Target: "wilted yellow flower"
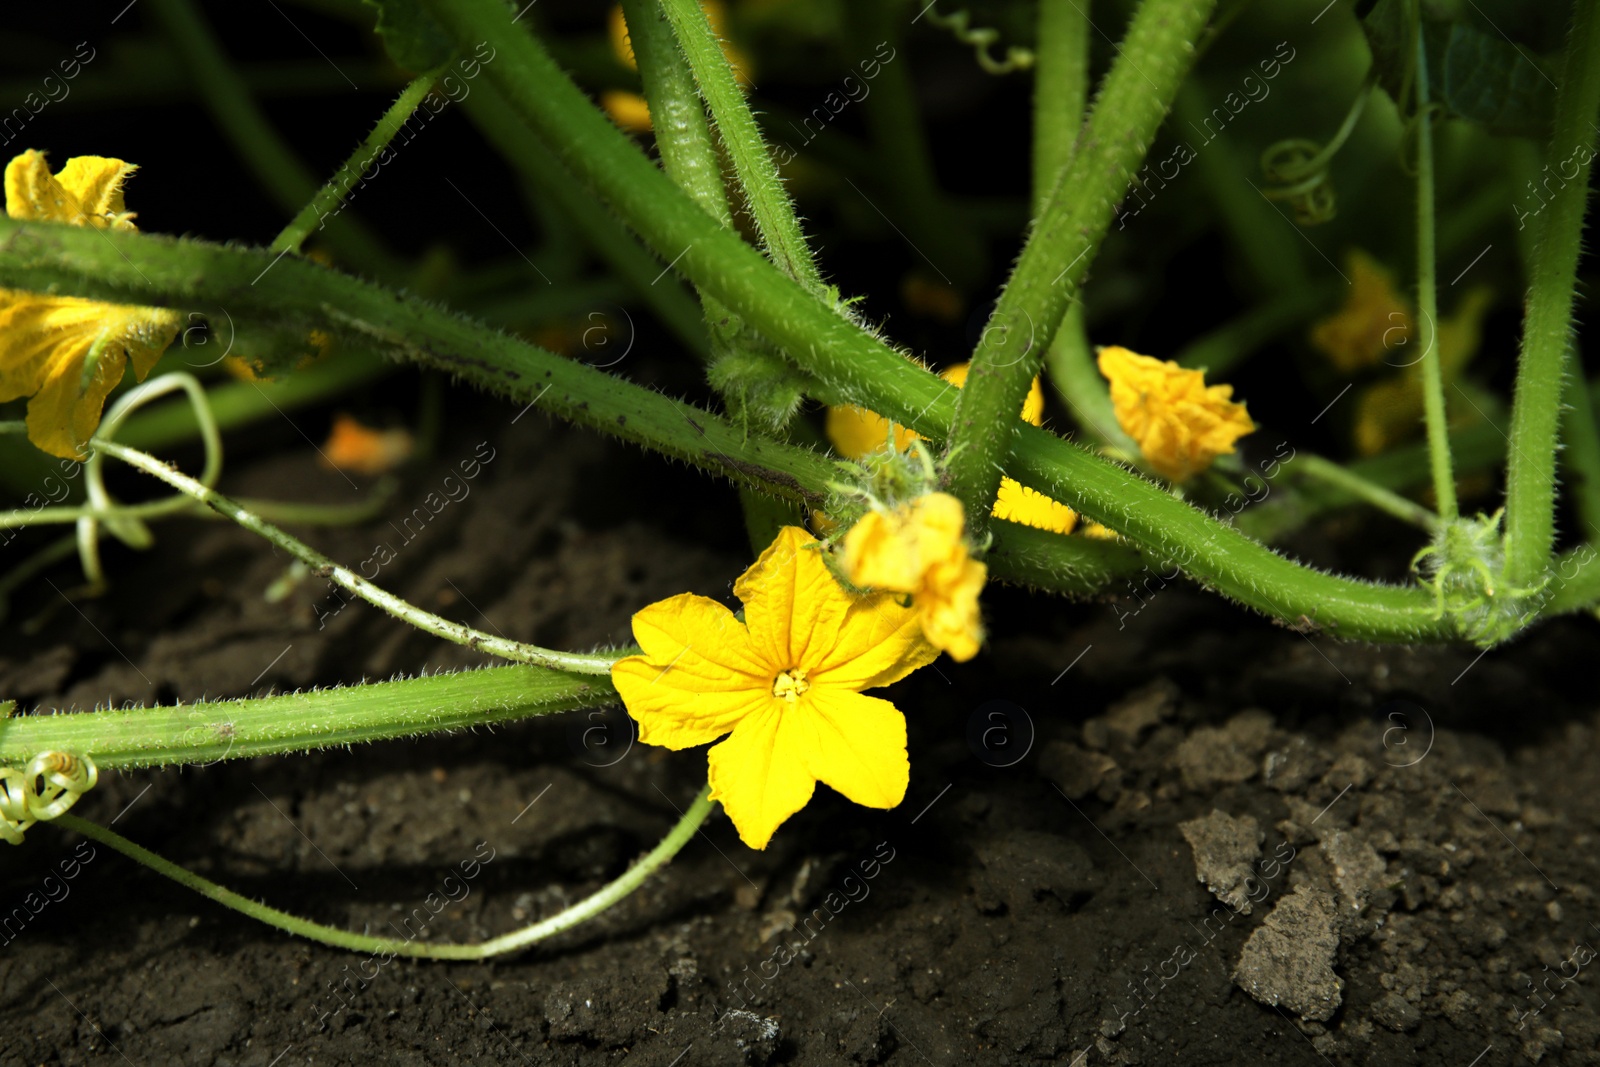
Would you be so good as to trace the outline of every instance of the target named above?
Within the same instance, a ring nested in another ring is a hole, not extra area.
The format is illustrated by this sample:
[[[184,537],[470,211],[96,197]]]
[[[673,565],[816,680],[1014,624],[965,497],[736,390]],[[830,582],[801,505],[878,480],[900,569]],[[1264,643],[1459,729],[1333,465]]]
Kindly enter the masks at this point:
[[[1203,371],[1185,369],[1174,362],[1140,355],[1121,347],[1109,346],[1099,349],[1098,367],[1110,383],[1110,394],[1119,426],[1135,440],[1150,467],[1173,482],[1180,482],[1207,468],[1218,455],[1234,453],[1234,441],[1256,429],[1243,404],[1232,401],[1231,385],[1205,386]]]
[[[1356,450],[1365,456],[1378,454],[1418,433],[1424,418],[1422,352],[1409,354],[1398,375],[1369,385],[1357,396],[1353,429]],[[1438,349],[1442,381],[1448,385],[1463,370],[1481,343],[1482,322],[1493,301],[1493,291],[1487,287],[1476,287],[1468,292],[1453,315],[1440,322],[1435,338]]]
[[[414,450],[414,438],[403,428],[377,430],[367,426],[347,413],[340,412],[335,414],[330,434],[321,451],[322,458],[328,467],[370,475],[380,475],[393,470],[410,457]]]
[[[1077,522],[1077,513],[1070,508],[1024,486],[1008,476],[1002,478],[992,513],[995,517],[1062,534],[1070,533]],[[828,408],[825,431],[837,451],[848,459],[858,459],[887,445],[890,421],[875,413],[850,404]],[[1040,380],[1036,378],[1032,384],[1021,413],[1024,420],[1035,426],[1042,425],[1045,400]],[[969,364],[963,363],[946,368],[939,376],[959,388],[963,386],[969,371]],[[903,451],[922,437],[909,429],[895,424],[894,443],[897,450]]]
[[[618,660],[610,677],[646,743],[681,750],[729,736],[708,752],[711,799],[721,802],[744,843],[764,849],[778,826],[808,803],[819,780],[864,807],[891,808],[903,801],[909,778],[904,716],[888,701],[862,695],[861,690],[889,685],[936,658],[938,653],[923,639],[916,612],[897,603],[893,594],[853,595],[842,588],[821,558],[820,544],[799,527],[786,527],[733,587],[746,610],[743,622],[716,600],[684,593],[636,612],[632,630],[644,654]]]
[[[26,419],[28,437],[39,449],[64,458],[83,458],[82,445],[94,434],[107,396],[122,379],[125,365],[131,361],[136,379],[143,379],[176,335],[182,321],[171,309],[108,304],[90,300],[0,289],[0,402],[30,396]],[[122,185],[137,167],[121,160],[89,156],[71,158],[59,173],[52,176],[43,153],[32,149],[13,159],[5,170],[6,213],[12,218],[126,231],[135,230],[132,213],[126,210]]]
[[[1315,324],[1310,335],[1311,343],[1326,355],[1336,368],[1348,374],[1378,363],[1386,353],[1403,347],[1411,337],[1412,329],[1410,303],[1397,289],[1392,275],[1381,263],[1360,249],[1352,249],[1347,255],[1351,286],[1339,311]]]
[[[983,635],[978,600],[987,575],[985,564],[973,559],[963,537],[964,515],[960,502],[948,494],[932,492],[891,511],[871,510],[848,531],[843,543],[843,569],[850,582],[863,588],[909,594],[928,642],[958,661],[967,661],[977,654]]]

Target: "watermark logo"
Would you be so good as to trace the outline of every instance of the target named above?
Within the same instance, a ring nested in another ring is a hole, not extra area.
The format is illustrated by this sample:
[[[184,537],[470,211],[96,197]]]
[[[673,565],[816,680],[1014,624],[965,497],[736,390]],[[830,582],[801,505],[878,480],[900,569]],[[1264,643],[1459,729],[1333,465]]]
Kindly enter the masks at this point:
[[[991,767],[1002,768],[1014,766],[1029,754],[1035,738],[1034,726],[1026,710],[1011,701],[996,699],[986,702],[975,710],[969,718],[967,726],[967,740],[972,753],[982,762]]]
[[[633,719],[618,704],[607,707],[592,709],[580,717],[569,717],[567,732],[568,745],[574,756],[591,767],[602,768],[614,766],[627,756],[637,738],[637,728]]]

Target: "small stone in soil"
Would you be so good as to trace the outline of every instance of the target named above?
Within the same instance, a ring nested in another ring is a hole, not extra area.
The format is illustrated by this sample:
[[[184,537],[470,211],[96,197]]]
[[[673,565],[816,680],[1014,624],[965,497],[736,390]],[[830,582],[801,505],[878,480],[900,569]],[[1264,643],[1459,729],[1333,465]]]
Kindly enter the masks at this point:
[[[1343,980],[1334,973],[1333,964],[1339,942],[1335,926],[1335,907],[1329,895],[1304,884],[1282,899],[1245,943],[1233,975],[1236,983],[1257,1000],[1268,1005],[1281,1005],[1304,1019],[1325,1021],[1333,1017],[1342,1002]]]
[[[1235,819],[1214,808],[1209,815],[1182,823],[1178,826],[1193,850],[1197,879],[1229,907],[1242,914],[1250,914],[1253,908],[1248,895],[1263,836],[1255,819],[1247,815]]]

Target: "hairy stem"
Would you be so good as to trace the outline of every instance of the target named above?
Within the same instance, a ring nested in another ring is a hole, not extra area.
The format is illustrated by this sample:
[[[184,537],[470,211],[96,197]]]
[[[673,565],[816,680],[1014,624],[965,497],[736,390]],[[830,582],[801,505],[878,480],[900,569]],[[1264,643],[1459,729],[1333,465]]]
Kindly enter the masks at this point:
[[[433,71],[419,76],[410,82],[380,119],[374,128],[335,174],[274,240],[269,249],[274,252],[288,251],[299,252],[304,242],[313,230],[325,227],[328,218],[339,214],[354,185],[364,179],[375,164],[381,165],[380,155],[387,154],[389,145],[431,91],[439,72]]]
[[[1193,57],[1193,44],[1214,8],[1214,0],[1142,0],[1095,101],[1079,146],[1058,183],[1063,194],[1049,199],[974,351],[967,383],[959,392],[945,453],[949,488],[965,505],[969,522],[982,534],[1020,421],[1015,418],[1044,357],[1131,180],[1166,114]]]
[[[1571,344],[1577,269],[1592,161],[1596,148],[1595,115],[1600,102],[1600,21],[1595,0],[1578,0],[1556,103],[1555,131],[1546,155],[1546,172],[1554,171],[1564,182],[1545,209],[1534,257],[1513,404],[1508,461],[1504,578],[1513,589],[1536,586],[1548,569],[1554,537],[1555,476],[1564,383]]]
[[[773,159],[728,60],[698,0],[661,0],[661,6],[685,55],[732,162],[763,245],[778,267],[813,294],[822,295],[823,285],[811,253]]]
[[[237,67],[224,52],[192,0],[155,0],[151,9],[190,71],[201,103],[210,112],[219,130],[249,166],[277,205],[287,213],[298,213],[317,192],[317,181],[275,129],[254,99]],[[328,244],[341,259],[393,276],[400,272],[399,265],[376,237],[354,219],[344,219],[328,230]]]
[[[23,765],[40,751],[57,750],[91,756],[100,768],[125,768],[213,762],[292,753],[499,723],[614,703],[619,699],[606,678],[518,665],[425,676],[259,698],[119,710],[22,715],[0,720],[0,765]]]
[[[1417,31],[1416,113],[1413,119],[1417,133],[1417,208],[1417,343],[1424,351],[1421,367],[1425,421],[1433,484],[1439,517],[1447,524],[1456,521],[1458,508],[1443,389],[1441,359],[1437,342],[1437,308],[1433,132],[1428,93],[1427,56],[1420,27]]]

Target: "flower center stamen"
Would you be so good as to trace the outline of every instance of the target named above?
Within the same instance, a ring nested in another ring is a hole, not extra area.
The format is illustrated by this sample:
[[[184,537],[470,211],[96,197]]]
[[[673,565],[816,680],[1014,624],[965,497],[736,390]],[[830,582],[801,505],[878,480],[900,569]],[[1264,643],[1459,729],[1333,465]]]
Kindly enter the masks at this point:
[[[792,704],[810,688],[806,676],[806,671],[801,668],[790,668],[779,673],[774,680],[772,691],[773,696],[783,699]]]

